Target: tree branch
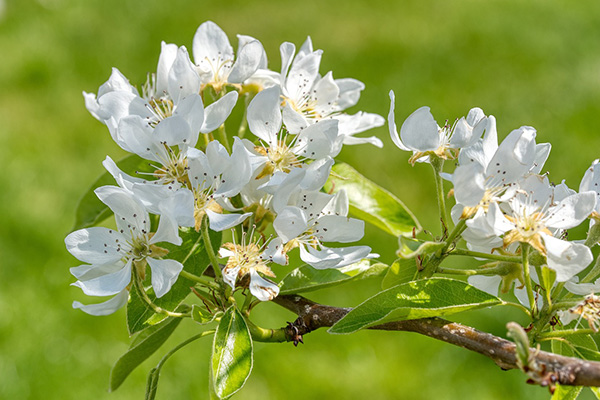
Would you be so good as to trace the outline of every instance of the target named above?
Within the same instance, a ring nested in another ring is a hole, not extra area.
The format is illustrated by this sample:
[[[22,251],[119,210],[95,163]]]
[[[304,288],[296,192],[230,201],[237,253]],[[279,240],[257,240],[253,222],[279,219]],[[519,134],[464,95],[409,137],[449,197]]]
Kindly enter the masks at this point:
[[[458,323],[451,322],[440,318],[426,318],[422,319],[392,322],[374,326],[368,329],[378,330],[414,332],[479,353],[491,359],[504,370],[520,368],[517,362],[515,343],[507,340]],[[600,386],[600,362],[587,361],[530,348],[531,357],[529,365],[522,368],[530,378],[528,382],[549,387],[552,392],[555,383],[571,386]],[[303,335],[322,327],[330,327],[353,309],[318,304],[299,295],[279,295],[273,302],[297,314],[299,318],[293,323],[288,325],[285,329],[287,340],[295,343],[302,342]]]

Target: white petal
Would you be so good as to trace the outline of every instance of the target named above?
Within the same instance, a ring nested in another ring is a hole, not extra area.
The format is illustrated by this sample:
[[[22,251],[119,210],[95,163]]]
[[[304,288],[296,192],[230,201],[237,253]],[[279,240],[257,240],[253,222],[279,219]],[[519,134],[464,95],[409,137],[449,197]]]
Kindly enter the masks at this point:
[[[329,176],[333,165],[335,161],[330,157],[326,157],[313,162],[306,168],[302,168],[307,171],[299,186],[303,189],[306,190],[318,190],[323,187]]]
[[[400,135],[402,142],[407,147],[413,150],[424,151],[436,150],[440,145],[439,128],[428,106],[424,106],[413,112],[404,122],[401,128]]]
[[[308,95],[318,75],[318,71],[322,52],[318,50],[304,57],[298,61],[298,56],[292,65],[285,84],[285,92],[288,97],[294,100],[299,100],[304,96]]]
[[[330,71],[323,77],[316,82],[312,90],[311,96],[316,102],[316,108],[324,114],[333,110],[333,106],[339,96],[340,91],[339,88],[333,79],[332,72]]]
[[[201,133],[208,133],[213,131],[223,124],[230,114],[238,99],[238,92],[233,91],[226,94],[225,96],[208,106],[205,111],[205,119],[201,129]]]
[[[180,101],[173,111],[173,116],[178,116],[184,118],[187,122],[192,135],[186,142],[188,146],[193,147],[196,145],[199,133],[205,119],[205,110],[201,96],[197,94],[191,94]]]
[[[211,62],[216,62],[219,57],[221,60],[233,60],[234,56],[234,53],[226,34],[218,25],[211,21],[207,21],[199,26],[193,38],[193,46],[192,48],[195,62],[198,64],[204,60],[208,60]]]
[[[185,119],[179,116],[173,116],[160,122],[153,131],[153,139],[165,144],[170,147],[193,143],[197,142],[198,133],[193,134],[190,128],[190,126]]]
[[[251,293],[258,299],[262,301],[270,301],[278,295],[279,291],[279,287],[275,284],[263,278],[253,269],[250,272],[250,284],[249,288]]]
[[[498,296],[499,287],[503,277],[497,276],[488,276],[476,275],[468,277],[468,283],[473,286],[481,290],[494,296]]]
[[[593,260],[593,256],[590,249],[586,245],[561,240],[549,235],[541,233],[547,252],[547,257],[548,267],[556,271],[557,275],[556,281],[563,282],[567,281],[586,268]]]
[[[253,213],[235,214],[219,214],[207,209],[205,211],[209,219],[210,227],[214,231],[219,232],[233,227],[238,225],[251,215]]]
[[[201,85],[201,80],[192,62],[190,61],[189,56],[185,47],[180,47],[177,52],[177,56],[168,75],[168,83],[169,93],[175,104],[177,104],[186,96],[199,93]]]
[[[165,295],[176,281],[183,267],[181,263],[177,261],[169,259],[160,260],[148,257],[147,261],[152,271],[152,275],[151,279],[153,288],[157,298],[159,298]]]
[[[575,194],[567,197],[561,201],[554,207],[550,208],[548,211],[550,215],[546,222],[547,227],[561,229],[569,229],[578,225],[586,219],[591,213],[594,210],[596,201],[596,194],[593,192],[585,192],[583,193]]]
[[[116,272],[104,275],[84,281],[78,281],[72,284],[73,286],[80,287],[86,295],[95,296],[107,296],[116,294],[123,290],[131,281],[131,270],[132,262],[130,258],[124,266]]]
[[[244,46],[253,41],[257,41],[257,39],[247,35],[238,35],[238,52],[237,57],[240,58],[240,53]],[[261,55],[260,60],[258,65],[258,69],[267,69],[268,65],[268,61],[266,52],[265,52],[264,48],[260,42],[258,42],[261,47]]]
[[[264,49],[261,43],[257,40],[245,44],[238,53],[237,59],[234,64],[231,70],[228,78],[228,82],[233,83],[241,83],[252,76],[258,68],[264,53]]]
[[[404,145],[398,134],[396,125],[395,120],[394,107],[395,109],[395,95],[392,89],[389,93],[391,102],[390,103],[390,110],[388,116],[388,125],[391,138],[395,145],[402,150],[406,151],[410,151],[411,149]]]
[[[250,103],[247,110],[247,117],[250,131],[265,142],[270,143],[275,141],[281,128],[282,121],[282,117],[280,109],[280,91],[279,87],[272,87],[259,92]]]
[[[535,129],[528,127],[523,127],[511,132],[500,145],[486,168],[486,176],[494,176],[501,180],[502,183],[510,183],[515,181],[531,169],[535,158]]]
[[[102,97],[108,93],[116,91],[122,91],[131,93],[138,96],[137,90],[130,84],[128,80],[118,69],[113,67],[111,71],[111,75],[107,81],[102,85],[100,87],[97,94],[98,98]]]
[[[104,186],[98,188],[94,191],[98,198],[110,208],[114,212],[118,230],[122,234],[128,237],[134,236],[136,237],[149,232],[150,224],[148,213],[140,202],[134,197],[132,193],[122,188],[114,186]]]
[[[347,243],[359,240],[364,236],[364,221],[352,218],[334,215],[326,215],[318,218],[318,224],[314,227],[315,229],[314,236],[323,242],[332,242]]]
[[[291,106],[289,102],[286,102],[282,112],[283,117],[283,121],[289,133],[293,134],[297,134],[309,125],[307,120],[305,116],[301,113],[297,111]]]
[[[356,246],[340,248],[329,248],[322,246],[320,251],[312,248],[312,247],[305,248],[301,246],[300,251],[301,259],[317,269],[333,268],[342,267],[356,262],[368,256],[371,250],[369,246]]]
[[[481,165],[477,163],[472,163],[467,165],[462,165],[457,167],[453,176],[454,190],[456,201],[464,206],[471,207],[478,205],[485,193],[485,177],[483,173],[483,169]]]
[[[535,149],[535,153],[536,153],[533,167],[530,172],[534,173],[539,174],[548,158],[551,150],[551,143],[543,143],[541,144],[537,144]]]
[[[121,146],[126,150],[135,153],[143,158],[161,163],[169,157],[164,146],[159,143],[153,136],[153,129],[138,116],[129,116],[120,120],[117,133],[119,139],[117,143],[121,141],[127,146]]]
[[[336,79],[335,82],[339,88],[340,92],[339,97],[337,102],[337,106],[339,110],[343,110],[350,107],[356,105],[360,97],[360,93],[365,87],[364,83],[352,78],[344,78],[342,79]]]
[[[161,43],[161,51],[157,67],[156,82],[156,96],[161,97],[167,93],[168,89],[168,78],[169,72],[177,56],[178,46],[174,44],[168,44],[163,41]]]
[[[114,230],[102,227],[91,227],[93,228],[82,229],[69,234],[65,239],[65,243],[68,251],[75,257],[81,261],[92,264],[104,264],[116,262],[122,258],[124,254],[119,249],[121,244],[125,244],[126,238]]]
[[[252,169],[250,159],[242,141],[236,137],[234,143],[231,156],[221,176],[221,180],[217,190],[213,193],[216,196],[232,197],[237,195],[241,190],[250,180],[252,176]]]
[[[127,174],[120,170],[114,161],[108,156],[102,163],[105,168],[113,177],[116,181],[119,186],[126,189],[131,190],[134,183],[143,184],[144,180],[139,178],[133,177]]]
[[[600,290],[600,278],[593,283],[576,283],[572,281],[565,282],[565,288],[570,292],[574,294],[584,296],[593,293],[598,293]]]
[[[295,51],[295,46],[293,43],[285,42],[280,45],[280,51],[282,63],[281,66],[281,72],[282,82],[284,81],[284,77],[287,76],[288,71],[292,61]]]
[[[374,128],[382,126],[385,122],[385,119],[381,116],[377,114],[362,112],[362,111],[352,115],[344,114],[337,115],[335,118],[339,121],[339,126],[340,134],[346,135],[349,139],[353,135]]]
[[[268,243],[267,247],[261,255],[262,258],[281,265],[288,265],[288,259],[287,255],[283,252],[284,248],[284,243],[282,239],[278,237],[276,237]]]
[[[235,289],[235,285],[240,268],[239,264],[238,266],[234,267],[227,267],[223,269],[223,278],[224,282],[228,284],[233,289]]]
[[[273,223],[273,227],[277,233],[278,236],[286,243],[296,238],[305,231],[308,227],[307,219],[305,214],[299,207],[289,206],[282,209],[277,215]]]
[[[111,314],[115,312],[127,304],[129,293],[127,290],[123,290],[116,295],[112,298],[102,303],[85,305],[77,301],[73,301],[72,307],[76,309],[80,309],[84,312],[90,315],[97,316],[103,316]]]
[[[335,157],[340,149],[335,146],[338,135],[338,121],[334,119],[322,120],[315,124],[309,126],[302,130],[299,134],[294,147],[292,149],[295,154],[301,156],[312,159],[320,159],[328,156]]]

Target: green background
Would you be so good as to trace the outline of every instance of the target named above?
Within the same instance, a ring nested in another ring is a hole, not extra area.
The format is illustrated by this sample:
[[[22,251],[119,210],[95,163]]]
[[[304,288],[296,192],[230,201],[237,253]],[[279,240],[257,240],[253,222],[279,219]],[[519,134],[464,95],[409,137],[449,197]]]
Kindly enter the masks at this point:
[[[544,170],[551,171],[550,179],[577,188],[584,171],[600,153],[600,1],[513,0],[466,1],[424,0],[393,2],[379,0],[334,2],[307,0],[297,2],[241,1],[147,1],[8,0],[0,21],[0,160],[2,167],[0,201],[0,399],[142,399],[147,371],[159,361],[156,355],[137,369],[116,393],[107,393],[109,368],[129,346],[123,311],[109,317],[92,317],[70,307],[73,300],[89,300],[69,284],[74,281],[67,269],[78,264],[65,250],[63,241],[73,225],[75,204],[90,183],[103,172],[101,162],[107,154],[117,159],[124,154],[111,140],[106,128],[91,117],[84,106],[81,91],[96,92],[115,65],[136,85],[143,83],[147,72],[155,70],[161,40],[189,47],[198,24],[210,19],[222,26],[236,47],[235,33],[249,34],[263,41],[272,69],[279,69],[279,43],[288,40],[299,46],[308,34],[324,53],[321,72],[333,71],[336,78],[355,77],[367,85],[356,109],[387,115],[389,89],[396,90],[396,115],[399,122],[421,105],[429,105],[439,124],[466,114],[475,105],[496,116],[500,138],[524,124],[536,127],[539,142],[551,141],[554,149]],[[415,334],[392,332],[361,332],[348,336],[332,336],[319,330],[305,337],[305,344],[295,348],[290,344],[255,345],[255,370],[238,398],[251,399],[315,398],[374,399],[457,399],[548,398],[547,389],[525,385],[525,376],[516,371],[504,372],[484,357]],[[408,166],[408,155],[393,146],[385,127],[370,131],[385,142],[383,151],[367,145],[345,148],[338,159],[352,163],[357,169],[404,200],[426,228],[438,233],[433,183],[428,165]],[[171,358],[164,368],[158,391],[158,399],[206,398],[209,339],[202,339]],[[311,293],[312,299],[335,305],[352,307],[378,291],[379,281]],[[523,318],[511,311],[485,310],[455,317],[480,329],[504,336],[506,321]],[[295,316],[268,303],[260,307],[258,319],[265,326],[280,327]],[[396,240],[368,227],[366,241],[390,263]],[[198,326],[186,320],[164,349],[197,332]]]

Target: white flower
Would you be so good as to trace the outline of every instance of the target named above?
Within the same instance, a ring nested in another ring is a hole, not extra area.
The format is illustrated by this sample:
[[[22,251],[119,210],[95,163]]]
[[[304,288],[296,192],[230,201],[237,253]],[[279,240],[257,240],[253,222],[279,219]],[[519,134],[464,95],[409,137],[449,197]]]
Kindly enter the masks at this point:
[[[593,162],[590,168],[587,169],[581,182],[579,190],[580,192],[589,191],[595,192],[597,197],[596,205],[594,209],[595,216],[591,220],[591,224],[595,224],[600,217],[600,164],[598,159],[593,161]]]
[[[409,161],[413,164],[417,161],[428,161],[431,155],[446,159],[457,158],[451,151],[471,146],[479,139],[487,125],[487,119],[479,108],[471,109],[467,118],[462,119],[452,126],[439,127],[428,107],[421,107],[411,114],[404,122],[398,135],[394,114],[395,100],[394,92],[390,91],[391,106],[388,118],[388,122],[391,139],[401,150],[412,151],[413,155]]]
[[[348,209],[348,201],[343,190],[333,196],[314,191],[299,193],[294,205],[286,207],[279,211],[273,226],[279,237],[285,245],[285,252],[296,247],[300,247],[300,256],[303,261],[318,269],[343,267],[358,261],[368,256],[371,250],[368,246],[358,246],[338,248],[329,248],[323,245],[323,242],[330,242],[347,243],[356,241],[361,239],[364,233],[364,221],[347,217]]]
[[[239,224],[249,217],[252,213],[236,214],[224,214],[222,210],[235,211],[234,207],[229,204],[228,199],[239,194],[243,187],[249,182],[253,172],[250,163],[245,147],[240,139],[235,137],[232,154],[228,154],[226,149],[217,141],[209,142],[205,153],[195,149],[190,149],[190,155],[188,159],[188,176],[194,198],[194,206],[193,213],[196,231],[200,229],[200,225],[204,215],[208,216],[211,230],[220,231],[231,228]]]
[[[238,283],[244,287],[249,287],[251,293],[261,301],[267,301],[271,300],[279,294],[279,287],[272,282],[262,277],[261,274],[271,277],[275,276],[268,265],[274,259],[269,250],[265,245],[261,246],[257,244],[251,239],[246,242],[247,236],[245,232],[242,235],[242,241],[240,244],[232,243],[225,243],[219,251],[220,258],[228,258],[227,263],[223,270],[223,280],[234,289]],[[252,233],[248,237],[252,238]]]
[[[594,193],[590,192],[571,194],[561,199],[556,199],[554,191],[547,182],[547,178],[532,175],[520,184],[521,188],[515,197],[508,202],[510,208],[505,219],[498,218],[494,228],[498,232],[504,234],[503,242],[505,247],[517,242],[529,244],[547,258],[548,267],[557,272],[557,281],[563,283],[588,266],[593,257],[589,248],[582,244],[570,242],[557,238],[562,231],[575,227],[588,217],[594,208],[596,200]],[[560,190],[559,195],[563,194],[565,190]]]
[[[260,68],[266,68],[266,55],[262,44],[257,40],[248,36],[238,36],[239,42],[237,58],[234,62],[234,52],[224,31],[212,21],[207,21],[199,26],[193,40],[193,55],[203,85],[212,87],[219,93],[227,84],[240,84],[249,78]]]
[[[482,147],[480,155],[476,155],[473,151],[469,152],[473,161],[457,167],[451,179],[454,185],[454,193],[457,203],[465,207],[463,211],[463,218],[473,215],[480,206],[486,210],[491,201],[502,201],[507,190],[514,185],[527,174],[540,165],[536,162],[539,148],[547,149],[546,145],[536,145],[535,141],[536,131],[530,127],[522,127],[511,132],[492,155],[485,154]]]
[[[169,291],[184,266],[178,261],[160,258],[168,253],[154,244],[164,241],[179,245],[182,240],[170,229],[164,229],[172,224],[168,219],[162,216],[156,234],[150,233],[150,218],[142,204],[126,189],[110,186],[97,188],[95,193],[115,214],[117,229],[96,227],[75,231],[66,237],[65,242],[68,251],[81,261],[90,264],[72,268],[71,273],[80,280],[72,284],[81,288],[85,294],[93,296],[108,296],[120,293],[128,286],[132,278],[132,270],[135,266],[135,273],[143,279],[147,264],[152,272],[152,285],[157,297],[161,297]]]
[[[263,145],[255,148],[263,165],[262,170],[256,178],[272,175],[276,171],[288,172],[293,168],[302,167],[303,162],[308,159],[313,160],[334,157],[340,152],[344,138],[338,134],[338,120],[325,120],[315,123],[304,129],[297,135],[287,135],[282,128],[282,118],[279,106],[279,87],[272,87],[257,94],[248,107],[247,117],[250,131],[262,141]]]

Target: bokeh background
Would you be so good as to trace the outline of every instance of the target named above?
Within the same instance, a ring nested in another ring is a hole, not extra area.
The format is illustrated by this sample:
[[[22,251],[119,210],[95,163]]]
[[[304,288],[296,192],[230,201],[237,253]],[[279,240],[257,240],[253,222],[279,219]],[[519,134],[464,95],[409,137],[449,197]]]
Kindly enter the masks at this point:
[[[90,183],[103,172],[101,162],[107,154],[117,158],[124,155],[111,140],[105,127],[92,118],[84,107],[81,90],[95,92],[116,65],[134,84],[144,83],[147,72],[155,70],[161,40],[190,47],[197,25],[209,19],[221,25],[236,46],[235,33],[248,34],[263,41],[272,69],[279,70],[279,44],[287,40],[300,45],[309,34],[316,47],[324,50],[321,73],[333,70],[335,77],[355,77],[366,84],[358,109],[387,115],[389,89],[397,91],[396,118],[402,120],[421,105],[429,105],[440,124],[463,115],[476,105],[497,117],[500,138],[524,124],[536,127],[539,142],[551,141],[554,149],[545,168],[554,182],[563,180],[576,190],[585,169],[600,153],[600,1],[504,0],[325,1],[276,2],[264,0],[242,1],[5,0],[0,3],[0,160],[2,164],[0,207],[0,399],[142,399],[147,373],[159,361],[157,354],[138,368],[117,392],[107,393],[109,369],[128,346],[124,311],[108,317],[92,317],[71,308],[72,299],[84,300],[67,270],[78,262],[65,251],[63,241],[73,225],[76,202]],[[238,397],[243,399],[324,398],[363,399],[548,398],[547,390],[525,384],[525,377],[517,371],[502,371],[484,357],[410,333],[362,332],[349,336],[331,336],[322,330],[308,335],[297,349],[290,344],[255,345],[255,371]],[[385,142],[383,151],[366,145],[345,149],[339,157],[400,197],[435,234],[438,228],[431,172],[427,165],[408,166],[408,155],[394,147],[385,127],[370,131]],[[207,398],[209,340],[202,339],[173,357],[162,371],[158,399]],[[309,297],[332,305],[353,306],[377,292],[380,282],[376,280],[313,293]],[[454,318],[492,333],[504,335],[506,321],[523,317],[510,310],[484,310]],[[392,261],[396,240],[368,226],[366,239],[387,263]],[[293,315],[272,305],[263,305],[257,317],[264,326],[282,327]],[[162,350],[197,332],[198,326],[187,320]]]

